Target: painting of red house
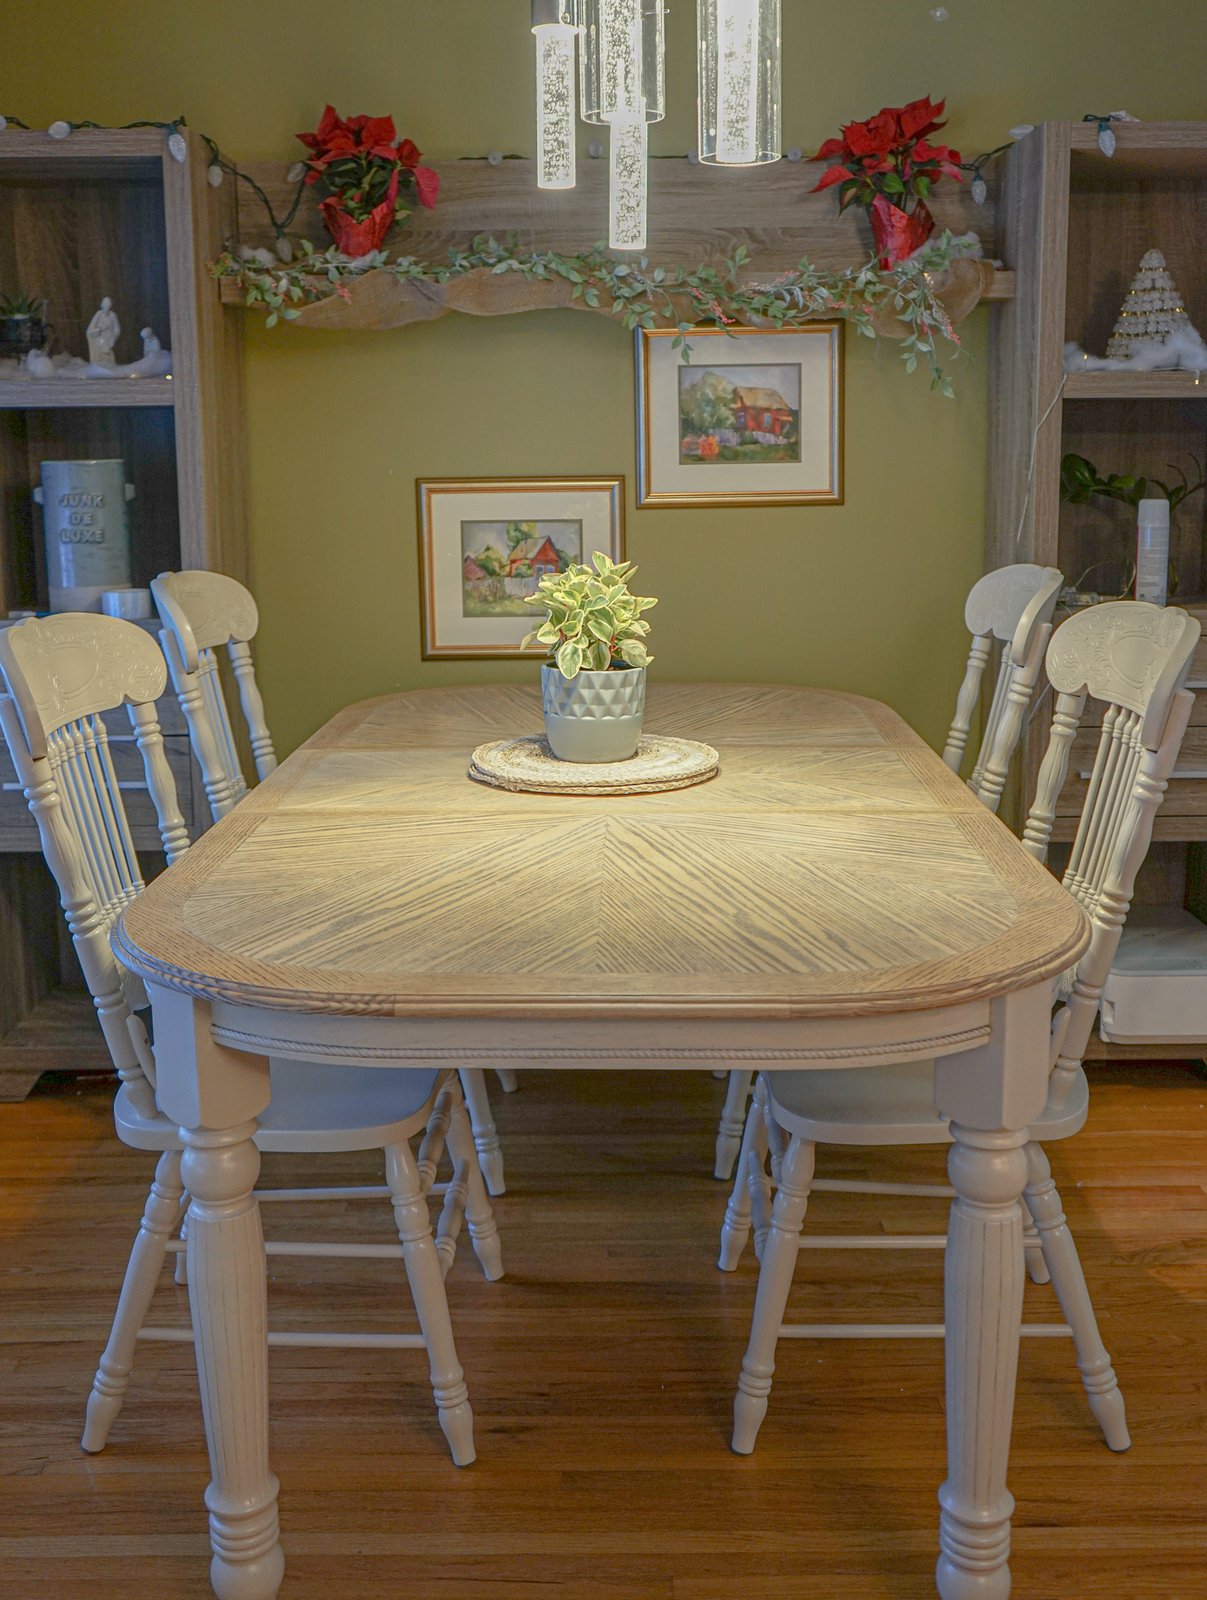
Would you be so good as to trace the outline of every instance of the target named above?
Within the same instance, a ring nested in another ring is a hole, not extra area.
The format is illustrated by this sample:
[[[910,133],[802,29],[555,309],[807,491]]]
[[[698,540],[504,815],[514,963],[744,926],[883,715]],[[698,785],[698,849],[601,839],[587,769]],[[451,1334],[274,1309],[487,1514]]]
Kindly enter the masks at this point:
[[[739,387],[734,389],[734,425],[740,431],[759,434],[770,434],[778,438],[790,432],[796,426],[796,413],[776,389],[761,387],[745,388]]]
[[[535,578],[559,572],[563,564],[563,557],[549,536],[537,536],[523,541],[511,551],[508,566],[508,577],[517,576],[517,570],[522,567]]]

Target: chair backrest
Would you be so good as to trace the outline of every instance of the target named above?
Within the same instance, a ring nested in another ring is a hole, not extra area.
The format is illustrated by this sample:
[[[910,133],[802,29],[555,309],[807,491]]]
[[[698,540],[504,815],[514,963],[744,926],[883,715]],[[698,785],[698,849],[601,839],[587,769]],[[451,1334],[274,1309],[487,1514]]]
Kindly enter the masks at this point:
[[[200,767],[210,809],[215,822],[238,802],[248,789],[238,754],[234,732],[219,674],[217,651],[225,646],[230,659],[258,777],[262,779],[275,769],[277,763],[255,675],[249,643],[258,629],[258,612],[254,599],[244,586],[224,574],[198,570],[159,574],[150,586],[163,626],[160,638],[180,705],[187,720],[192,748]]]
[[[45,858],[55,878],[71,935],[116,1069],[143,1113],[153,1112],[154,1067],[141,1025],[131,1028],[131,1008],[147,1004],[140,982],[118,965],[108,942],[112,923],[144,887],[102,714],[126,706],[156,811],[161,841],[170,863],[188,848],[189,840],[166,757],[155,704],[166,686],[166,666],[152,636],[128,622],[104,616],[69,613],[24,621],[0,632],[0,668],[9,693],[0,697],[0,725],[38,829]]]
[[[1024,726],[1024,720],[1038,677],[1063,576],[1057,569],[1022,563],[987,573],[973,586],[966,603],[965,620],[973,641],[943,755],[944,762],[957,773],[963,761],[971,725],[995,639],[1001,643],[1001,659],[994,692],[982,732],[978,758],[968,783],[992,812],[998,809],[1012,758]]]
[[[1100,604],[1071,617],[1055,631],[1047,651],[1046,672],[1057,695],[1048,747],[1039,771],[1036,796],[1023,833],[1024,846],[1039,860],[1046,860],[1059,797],[1066,780],[1071,750],[1089,695],[1105,703],[1101,732],[1070,857],[1062,882],[1086,910],[1092,925],[1090,946],[1062,986],[1066,996],[1053,1021],[1052,1098],[1058,1104],[1085,1052],[1130,905],[1136,877],[1150,844],[1155,816],[1172,773],[1195,697],[1183,687],[1201,631],[1199,622],[1182,610],[1133,601]]]

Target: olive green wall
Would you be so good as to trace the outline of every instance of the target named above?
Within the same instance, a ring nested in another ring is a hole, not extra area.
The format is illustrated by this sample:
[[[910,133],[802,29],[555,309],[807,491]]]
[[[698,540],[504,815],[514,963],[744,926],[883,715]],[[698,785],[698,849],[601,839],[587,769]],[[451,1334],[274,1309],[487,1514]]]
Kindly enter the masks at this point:
[[[248,325],[247,359],[253,580],[264,618],[259,654],[270,715],[282,748],[291,747],[344,702],[391,688],[532,675],[528,664],[426,664],[419,662],[413,480],[438,475],[623,473],[629,484],[628,542],[645,590],[662,596],[652,642],[666,676],[759,678],[839,685],[888,699],[933,740],[941,735],[959,671],[961,597],[980,569],[986,436],[987,310],[969,320],[954,402],[930,394],[924,376],[905,376],[892,346],[848,340],[845,506],[789,509],[632,511],[634,445],[631,342],[607,320],[553,313],[482,322],[458,317],[386,334],[334,335]],[[293,132],[313,125],[326,98],[345,112],[391,113],[430,156],[532,151],[532,73],[527,0],[148,0],[46,0],[8,8],[0,70],[0,109],[41,127],[56,117],[114,122],[184,115],[235,157],[293,159]],[[934,23],[926,0],[784,0],[785,144],[812,147],[844,121],[928,92],[949,97],[951,141],[971,154],[1003,141],[1009,125],[1119,108],[1149,119],[1207,117],[1202,71],[1207,34],[1203,0],[949,0],[950,20]],[[671,116],[653,132],[655,154],[683,153],[693,141],[691,0],[676,0],[669,27]]]

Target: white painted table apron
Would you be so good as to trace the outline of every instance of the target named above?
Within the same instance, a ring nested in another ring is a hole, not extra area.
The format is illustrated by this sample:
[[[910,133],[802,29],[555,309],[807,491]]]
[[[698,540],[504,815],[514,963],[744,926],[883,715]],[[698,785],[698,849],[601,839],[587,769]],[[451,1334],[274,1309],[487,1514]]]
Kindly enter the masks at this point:
[[[944,1600],[1006,1600],[1012,1504],[1006,1480],[1024,1278],[1020,1202],[1027,1128],[1046,1102],[1050,981],[1083,951],[1088,927],[1074,902],[896,715],[875,701],[815,690],[724,685],[651,686],[647,727],[705,741],[721,751],[720,776],[701,787],[662,794],[602,798],[511,794],[466,779],[468,755],[484,739],[540,729],[537,692],[516,688],[426,691],[367,702],[338,714],[138,899],[114,934],[119,956],[146,979],[153,999],[160,1105],[183,1127],[192,1313],[212,1479],[208,1491],[214,1592],[224,1600],[272,1600],[284,1573],[268,1441],[265,1261],[254,1189],[260,1164],[252,1134],[269,1098],[268,1053],[339,1062],[605,1069],[858,1067],[937,1056],[936,1101],[955,1126],[948,1167],[955,1190],[946,1263],[947,1478],[941,1488],[938,1590]],[[577,921],[556,909],[561,880],[592,905]]]

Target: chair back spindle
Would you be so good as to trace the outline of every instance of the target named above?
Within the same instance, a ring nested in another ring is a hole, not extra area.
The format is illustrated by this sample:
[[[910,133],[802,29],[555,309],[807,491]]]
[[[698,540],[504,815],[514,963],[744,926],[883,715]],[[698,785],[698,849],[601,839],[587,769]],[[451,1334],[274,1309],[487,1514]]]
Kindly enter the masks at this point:
[[[1051,629],[1051,619],[1064,578],[1057,569],[1022,563],[986,574],[969,593],[964,617],[972,637],[969,658],[943,754],[944,763],[958,773],[965,755],[972,723],[996,639],[1002,644],[1001,657],[993,694],[983,730],[978,757],[968,784],[990,810],[997,810],[1043,660],[1043,654]]]
[[[0,633],[0,667],[8,692],[0,697],[0,726],[39,833],[44,855],[55,879],[71,936],[116,1070],[140,1112],[153,1114],[153,1066],[130,1026],[132,1009],[147,1004],[140,981],[118,965],[108,942],[113,922],[144,886],[114,763],[104,713],[126,706],[168,862],[177,859],[190,844],[164,749],[154,702],[166,687],[166,667],[152,637],[126,621],[102,616],[65,614],[22,622]]]
[[[258,613],[253,597],[241,584],[226,575],[204,571],[162,573],[151,586],[163,626],[160,638],[198,762],[214,821],[229,812],[249,788],[239,758],[236,738],[220,677],[218,650],[227,650],[258,778],[265,778],[277,764],[256,679],[249,642],[258,629]]]
[[[1172,773],[1195,697],[1183,687],[1200,634],[1200,623],[1182,610],[1126,600],[1097,606],[1075,615],[1056,630],[1047,652],[1047,673],[1057,695],[1050,741],[1039,772],[1036,797],[1024,831],[1024,845],[1038,860],[1045,861],[1073,745],[1089,696],[1105,702],[1102,726],[1068,863],[1062,881],[1088,914],[1092,927],[1090,946],[1061,986],[1061,1004],[1053,1021],[1050,1104],[1059,1105],[1072,1084],[1087,1047],[1132,898],[1136,876],[1151,842],[1154,820]]]

